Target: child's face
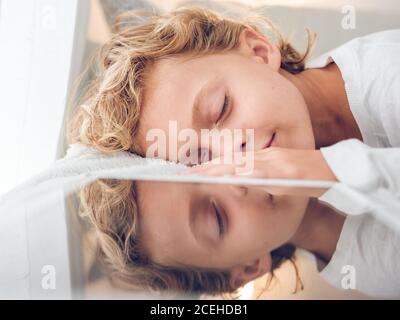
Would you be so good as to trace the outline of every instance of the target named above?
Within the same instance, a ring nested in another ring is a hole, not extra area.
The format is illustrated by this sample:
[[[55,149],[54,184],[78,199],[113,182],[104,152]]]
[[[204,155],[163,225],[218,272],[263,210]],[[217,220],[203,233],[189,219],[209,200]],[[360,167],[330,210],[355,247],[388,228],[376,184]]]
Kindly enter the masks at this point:
[[[200,129],[242,129],[254,129],[254,150],[264,149],[275,131],[277,146],[283,147],[308,149],[316,148],[309,114],[303,96],[293,83],[284,76],[280,66],[280,51],[264,38],[252,42],[243,40],[241,46],[235,51],[213,54],[196,58],[186,61],[179,57],[157,62],[149,69],[137,138],[142,153],[145,154],[147,149],[154,141],[146,141],[146,133],[153,128],[161,128],[167,136],[167,143],[171,143],[168,128],[170,119],[177,121],[177,129],[192,128],[200,135]],[[230,96],[230,105],[224,115],[218,121],[226,93]],[[206,89],[199,102],[198,112],[194,106],[195,98],[204,85]],[[223,155],[219,150],[210,150],[213,158]],[[238,141],[238,145],[231,147],[238,152],[243,141]],[[178,150],[186,142],[178,142]],[[167,151],[167,159],[172,159]],[[271,47],[266,46],[267,41]]]
[[[250,264],[255,260],[267,257],[264,267],[266,273],[270,268],[270,252],[288,242],[293,236],[298,228],[303,217],[308,203],[308,198],[302,197],[276,195],[272,196],[264,189],[239,186],[154,182],[138,182],[137,185],[141,239],[151,258],[155,261],[164,265],[177,266],[182,265],[217,270],[231,270],[237,266]],[[220,235],[219,225],[213,202],[214,202],[223,216],[224,232]]]

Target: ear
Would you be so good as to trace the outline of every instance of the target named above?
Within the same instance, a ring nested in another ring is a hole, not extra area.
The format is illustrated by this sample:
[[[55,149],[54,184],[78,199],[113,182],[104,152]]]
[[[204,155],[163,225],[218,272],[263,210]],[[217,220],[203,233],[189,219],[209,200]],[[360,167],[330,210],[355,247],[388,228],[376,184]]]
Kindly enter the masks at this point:
[[[247,27],[241,31],[240,38],[239,43],[240,41],[239,49],[238,47],[239,52],[254,59],[259,62],[268,64],[273,70],[277,71],[280,69],[281,61],[281,54],[279,48],[271,41],[265,36],[261,35],[251,28]]]
[[[246,264],[240,265],[233,267],[230,271],[230,285],[232,289],[236,289],[257,278],[265,274],[271,270],[271,256],[269,252],[268,254]]]

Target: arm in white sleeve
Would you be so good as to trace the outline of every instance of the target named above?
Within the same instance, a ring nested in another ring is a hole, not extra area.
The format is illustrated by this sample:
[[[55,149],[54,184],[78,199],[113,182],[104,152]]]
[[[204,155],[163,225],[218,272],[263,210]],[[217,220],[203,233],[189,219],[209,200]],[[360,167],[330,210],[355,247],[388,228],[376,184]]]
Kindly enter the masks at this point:
[[[337,143],[331,146],[321,148],[320,150],[331,169],[337,178],[339,182],[335,184],[322,195],[318,199],[329,204],[339,210],[352,215],[366,213],[373,213],[391,223],[395,223],[400,227],[400,148],[372,148],[356,139],[349,139]]]
[[[373,148],[363,143],[357,139],[348,139],[337,143],[331,146],[320,148],[322,154],[331,169],[339,181],[347,185],[365,193],[374,192],[381,188],[385,189],[397,197],[400,197],[400,148]]]

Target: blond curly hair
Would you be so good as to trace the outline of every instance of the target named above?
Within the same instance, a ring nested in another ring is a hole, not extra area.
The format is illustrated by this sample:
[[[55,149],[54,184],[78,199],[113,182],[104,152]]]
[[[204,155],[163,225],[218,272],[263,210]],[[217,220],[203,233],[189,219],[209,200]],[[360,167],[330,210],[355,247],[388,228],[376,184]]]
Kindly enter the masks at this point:
[[[316,36],[307,29],[308,41],[306,52],[301,55],[278,30],[270,20],[262,16],[253,15],[237,20],[230,19],[210,10],[195,6],[185,6],[163,15],[144,11],[129,11],[119,15],[113,29],[112,37],[99,51],[97,59],[97,74],[87,89],[68,127],[68,139],[70,143],[78,142],[105,152],[112,152],[122,150],[140,153],[135,137],[139,121],[147,70],[158,60],[175,56],[192,57],[233,50],[238,47],[241,31],[246,28],[251,28],[260,34],[262,33],[257,26],[257,21],[264,21],[281,52],[281,68],[293,74],[303,71],[307,60],[311,53],[314,42]],[[147,18],[142,24],[130,26],[129,21],[134,18],[138,20]]]

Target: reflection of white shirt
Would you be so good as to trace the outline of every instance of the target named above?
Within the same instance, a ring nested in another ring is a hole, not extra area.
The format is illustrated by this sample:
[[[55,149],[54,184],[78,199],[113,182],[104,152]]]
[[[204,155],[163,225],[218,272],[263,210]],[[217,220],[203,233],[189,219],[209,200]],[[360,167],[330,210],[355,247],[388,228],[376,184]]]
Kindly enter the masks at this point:
[[[374,297],[387,298],[400,298],[400,234],[398,229],[393,229],[384,223],[380,222],[373,216],[369,214],[362,214],[364,215],[348,216],[346,219],[332,259],[320,273],[323,278],[336,287],[344,289],[355,289]]]
[[[321,68],[334,61],[340,70],[345,83],[345,88],[351,111],[360,129],[364,143],[356,139],[348,139],[320,149],[328,164],[340,182],[323,194],[319,199],[350,215],[346,219],[334,254],[328,265],[322,270],[321,275],[332,284],[340,288],[343,277],[342,268],[347,265],[354,265],[357,274],[356,289],[371,295],[400,297],[400,276],[395,271],[400,269],[400,177],[400,65],[398,61],[400,54],[400,29],[381,32],[354,39],[338,47],[307,63],[306,68]],[[381,222],[377,221],[368,215],[354,216],[362,213],[373,213]],[[389,224],[395,229],[384,227]]]

